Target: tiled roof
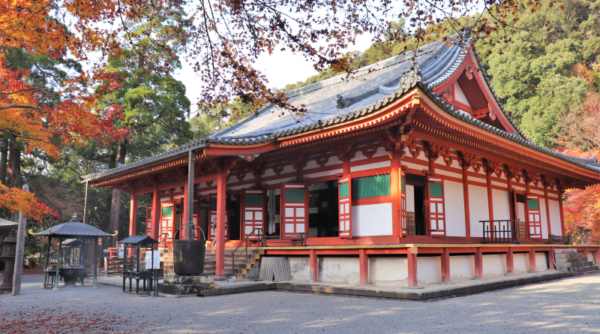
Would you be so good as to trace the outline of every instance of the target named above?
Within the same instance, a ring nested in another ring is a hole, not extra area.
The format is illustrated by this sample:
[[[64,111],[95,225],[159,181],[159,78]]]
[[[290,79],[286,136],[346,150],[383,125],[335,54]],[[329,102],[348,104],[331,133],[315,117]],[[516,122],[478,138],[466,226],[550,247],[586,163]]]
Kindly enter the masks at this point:
[[[205,147],[212,143],[231,145],[247,145],[264,143],[280,138],[343,122],[372,113],[400,97],[410,89],[418,85],[434,100],[436,104],[452,116],[515,142],[549,155],[596,172],[600,172],[600,168],[595,161],[572,157],[537,145],[527,139],[506,111],[493,89],[485,69],[481,68],[482,73],[501,110],[518,133],[512,134],[456,111],[454,107],[449,105],[432,91],[454,75],[463,63],[469,52],[465,47],[470,43],[468,39],[462,38],[457,34],[448,38],[447,42],[437,41],[410,52],[390,58],[360,69],[349,77],[342,75],[286,92],[288,102],[297,107],[304,105],[306,111],[302,117],[283,109],[269,105],[262,108],[258,112],[231,126],[214,134],[146,159],[115,168],[110,170],[84,176],[84,180],[90,180],[160,161],[180,156],[192,149]],[[472,48],[476,57],[476,50]]]

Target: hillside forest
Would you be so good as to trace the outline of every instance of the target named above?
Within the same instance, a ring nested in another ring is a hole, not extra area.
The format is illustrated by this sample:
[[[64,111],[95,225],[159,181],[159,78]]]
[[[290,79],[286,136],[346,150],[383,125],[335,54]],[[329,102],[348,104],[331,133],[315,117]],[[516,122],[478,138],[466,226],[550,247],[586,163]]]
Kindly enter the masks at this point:
[[[53,136],[43,137],[58,148],[49,150],[17,145],[10,133],[4,132],[0,146],[0,180],[2,184],[17,185],[27,183],[43,211],[33,213],[28,226],[34,233],[66,221],[76,212],[82,217],[85,185],[81,183],[81,176],[148,157],[215,132],[253,114],[261,104],[249,104],[239,98],[214,108],[228,111],[191,114],[186,90],[193,89],[174,78],[172,70],[182,67],[176,43],[171,43],[168,52],[160,44],[172,38],[175,21],[181,26],[176,10],[169,13],[169,19],[137,23],[131,35],[143,49],[144,57],[140,57],[139,51],[125,48],[117,55],[112,55],[103,69],[104,77],[95,77],[95,92],[103,91],[102,97],[93,102],[105,109],[116,106],[114,116],[108,120],[114,127],[109,134],[95,135],[94,131],[102,131],[102,124],[93,124],[83,145],[75,138],[58,143]],[[600,0],[561,0],[557,2],[544,1],[534,10],[526,10],[524,5],[519,8],[519,17],[499,31],[493,32],[490,39],[477,40],[477,51],[492,80],[495,91],[524,133],[537,144],[573,155],[600,158]],[[565,195],[565,225],[577,243],[600,242],[600,184],[583,189],[568,190]],[[90,188],[89,222],[105,231],[118,230],[120,239],[128,234],[130,197],[127,193],[100,188]],[[4,51],[4,66],[35,75],[39,85],[47,85],[49,81],[70,81],[68,68],[81,67],[78,63],[40,55],[31,56],[14,47]],[[401,42],[384,39],[374,42],[366,51],[349,53],[351,67],[359,68],[418,47],[422,43],[412,38]],[[280,87],[275,91],[284,92],[342,74],[329,67],[304,81]],[[44,241],[28,234],[26,249],[27,256],[40,255]],[[431,27],[424,30],[429,42],[451,35],[452,31]],[[138,231],[144,231],[145,207],[151,200],[141,195],[138,206]],[[0,210],[0,217],[11,219],[15,208],[5,207]],[[465,25],[482,18],[465,16],[461,19]],[[408,29],[403,20],[391,27],[398,30]],[[149,38],[148,29],[161,38]],[[120,85],[112,85],[112,78],[118,78]],[[163,66],[168,63],[170,68],[166,73]],[[154,75],[162,70],[165,75]],[[44,95],[45,99],[57,98]],[[20,179],[15,181],[16,171]]]

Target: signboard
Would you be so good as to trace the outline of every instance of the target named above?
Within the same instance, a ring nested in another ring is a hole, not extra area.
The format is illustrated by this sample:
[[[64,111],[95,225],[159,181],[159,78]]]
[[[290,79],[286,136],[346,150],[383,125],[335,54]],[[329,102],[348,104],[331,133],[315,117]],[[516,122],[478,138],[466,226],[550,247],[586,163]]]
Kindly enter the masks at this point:
[[[154,259],[152,259],[152,251],[146,251],[146,269],[156,269],[160,269],[160,252],[159,250],[155,250],[154,252],[153,250],[153,255]],[[153,260],[154,267],[152,268],[152,262]]]
[[[124,247],[123,249],[122,247],[118,249],[118,258],[124,258]]]

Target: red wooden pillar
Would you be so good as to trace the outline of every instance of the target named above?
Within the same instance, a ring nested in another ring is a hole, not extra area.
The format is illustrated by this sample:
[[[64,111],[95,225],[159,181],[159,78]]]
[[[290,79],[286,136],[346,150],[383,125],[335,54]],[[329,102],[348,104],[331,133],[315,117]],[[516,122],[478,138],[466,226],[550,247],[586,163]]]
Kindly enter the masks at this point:
[[[513,251],[512,247],[509,247],[508,251],[506,254],[507,272],[507,274],[512,275],[514,274],[514,260]]]
[[[131,236],[135,236],[136,234],[137,217],[138,201],[138,195],[133,191],[131,192],[130,209],[130,218],[129,235]]]
[[[443,248],[443,252],[441,255],[441,266],[442,282],[445,283],[449,283],[450,281],[450,266],[449,253],[449,249],[446,247]]]
[[[482,251],[481,247],[477,247],[476,252],[474,257],[475,263],[475,276],[478,280],[483,278],[483,272],[482,255]]]
[[[217,173],[217,220],[216,243],[216,266],[215,275],[220,277],[224,276],[224,271],[225,251],[224,249],[225,237],[226,192],[226,179],[225,174],[222,170]]]
[[[153,239],[158,241],[160,236],[159,234],[160,216],[161,205],[160,198],[160,193],[158,189],[158,183],[154,190],[153,194],[152,219],[151,236]]]
[[[469,200],[468,181],[468,177],[467,173],[470,166],[471,165],[463,161],[462,169],[463,183],[463,190],[465,218],[466,237],[471,239],[470,228],[470,215]]]
[[[552,246],[548,252],[548,268],[551,269],[555,269],[554,262],[555,256],[554,252],[554,248]]]
[[[414,287],[418,286],[417,273],[417,257],[418,249],[415,247],[413,247],[408,249],[407,255],[408,269],[408,284],[410,287]]]
[[[360,284],[363,285],[367,285],[369,284],[368,261],[368,257],[365,249],[360,249],[359,251],[360,273]]]
[[[586,249],[585,247],[582,251],[582,255],[586,260],[587,262],[588,254],[587,247]]]
[[[492,171],[486,169],[487,194],[488,196],[488,202],[489,220],[494,220],[493,207],[493,196],[491,180],[491,175]],[[493,222],[490,227],[492,231],[493,229]]]
[[[392,214],[393,237],[402,237],[402,215],[401,208],[400,175],[400,159],[396,158],[398,154],[392,154],[390,180],[391,184],[390,186],[392,205]]]
[[[595,252],[594,253],[594,260],[595,264],[599,264],[600,262],[600,248],[597,248]]]
[[[564,218],[563,203],[563,196],[564,192],[563,189],[560,189],[559,196],[559,204],[561,224],[561,231],[560,235],[564,236],[565,234]]]
[[[318,259],[315,250],[311,250],[309,251],[310,257],[309,256],[310,275],[310,282],[318,282]]]
[[[529,252],[529,256],[530,272],[536,272],[537,264],[536,266],[535,248],[536,247],[531,247],[531,248]]]

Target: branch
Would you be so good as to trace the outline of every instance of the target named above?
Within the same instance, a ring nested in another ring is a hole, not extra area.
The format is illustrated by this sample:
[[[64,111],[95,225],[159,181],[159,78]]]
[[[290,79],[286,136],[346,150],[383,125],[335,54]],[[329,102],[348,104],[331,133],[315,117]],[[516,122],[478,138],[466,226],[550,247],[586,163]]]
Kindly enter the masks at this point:
[[[14,104],[10,104],[12,105],[0,106],[0,110],[10,109],[14,108],[21,109],[40,109],[38,106],[28,105]]]

